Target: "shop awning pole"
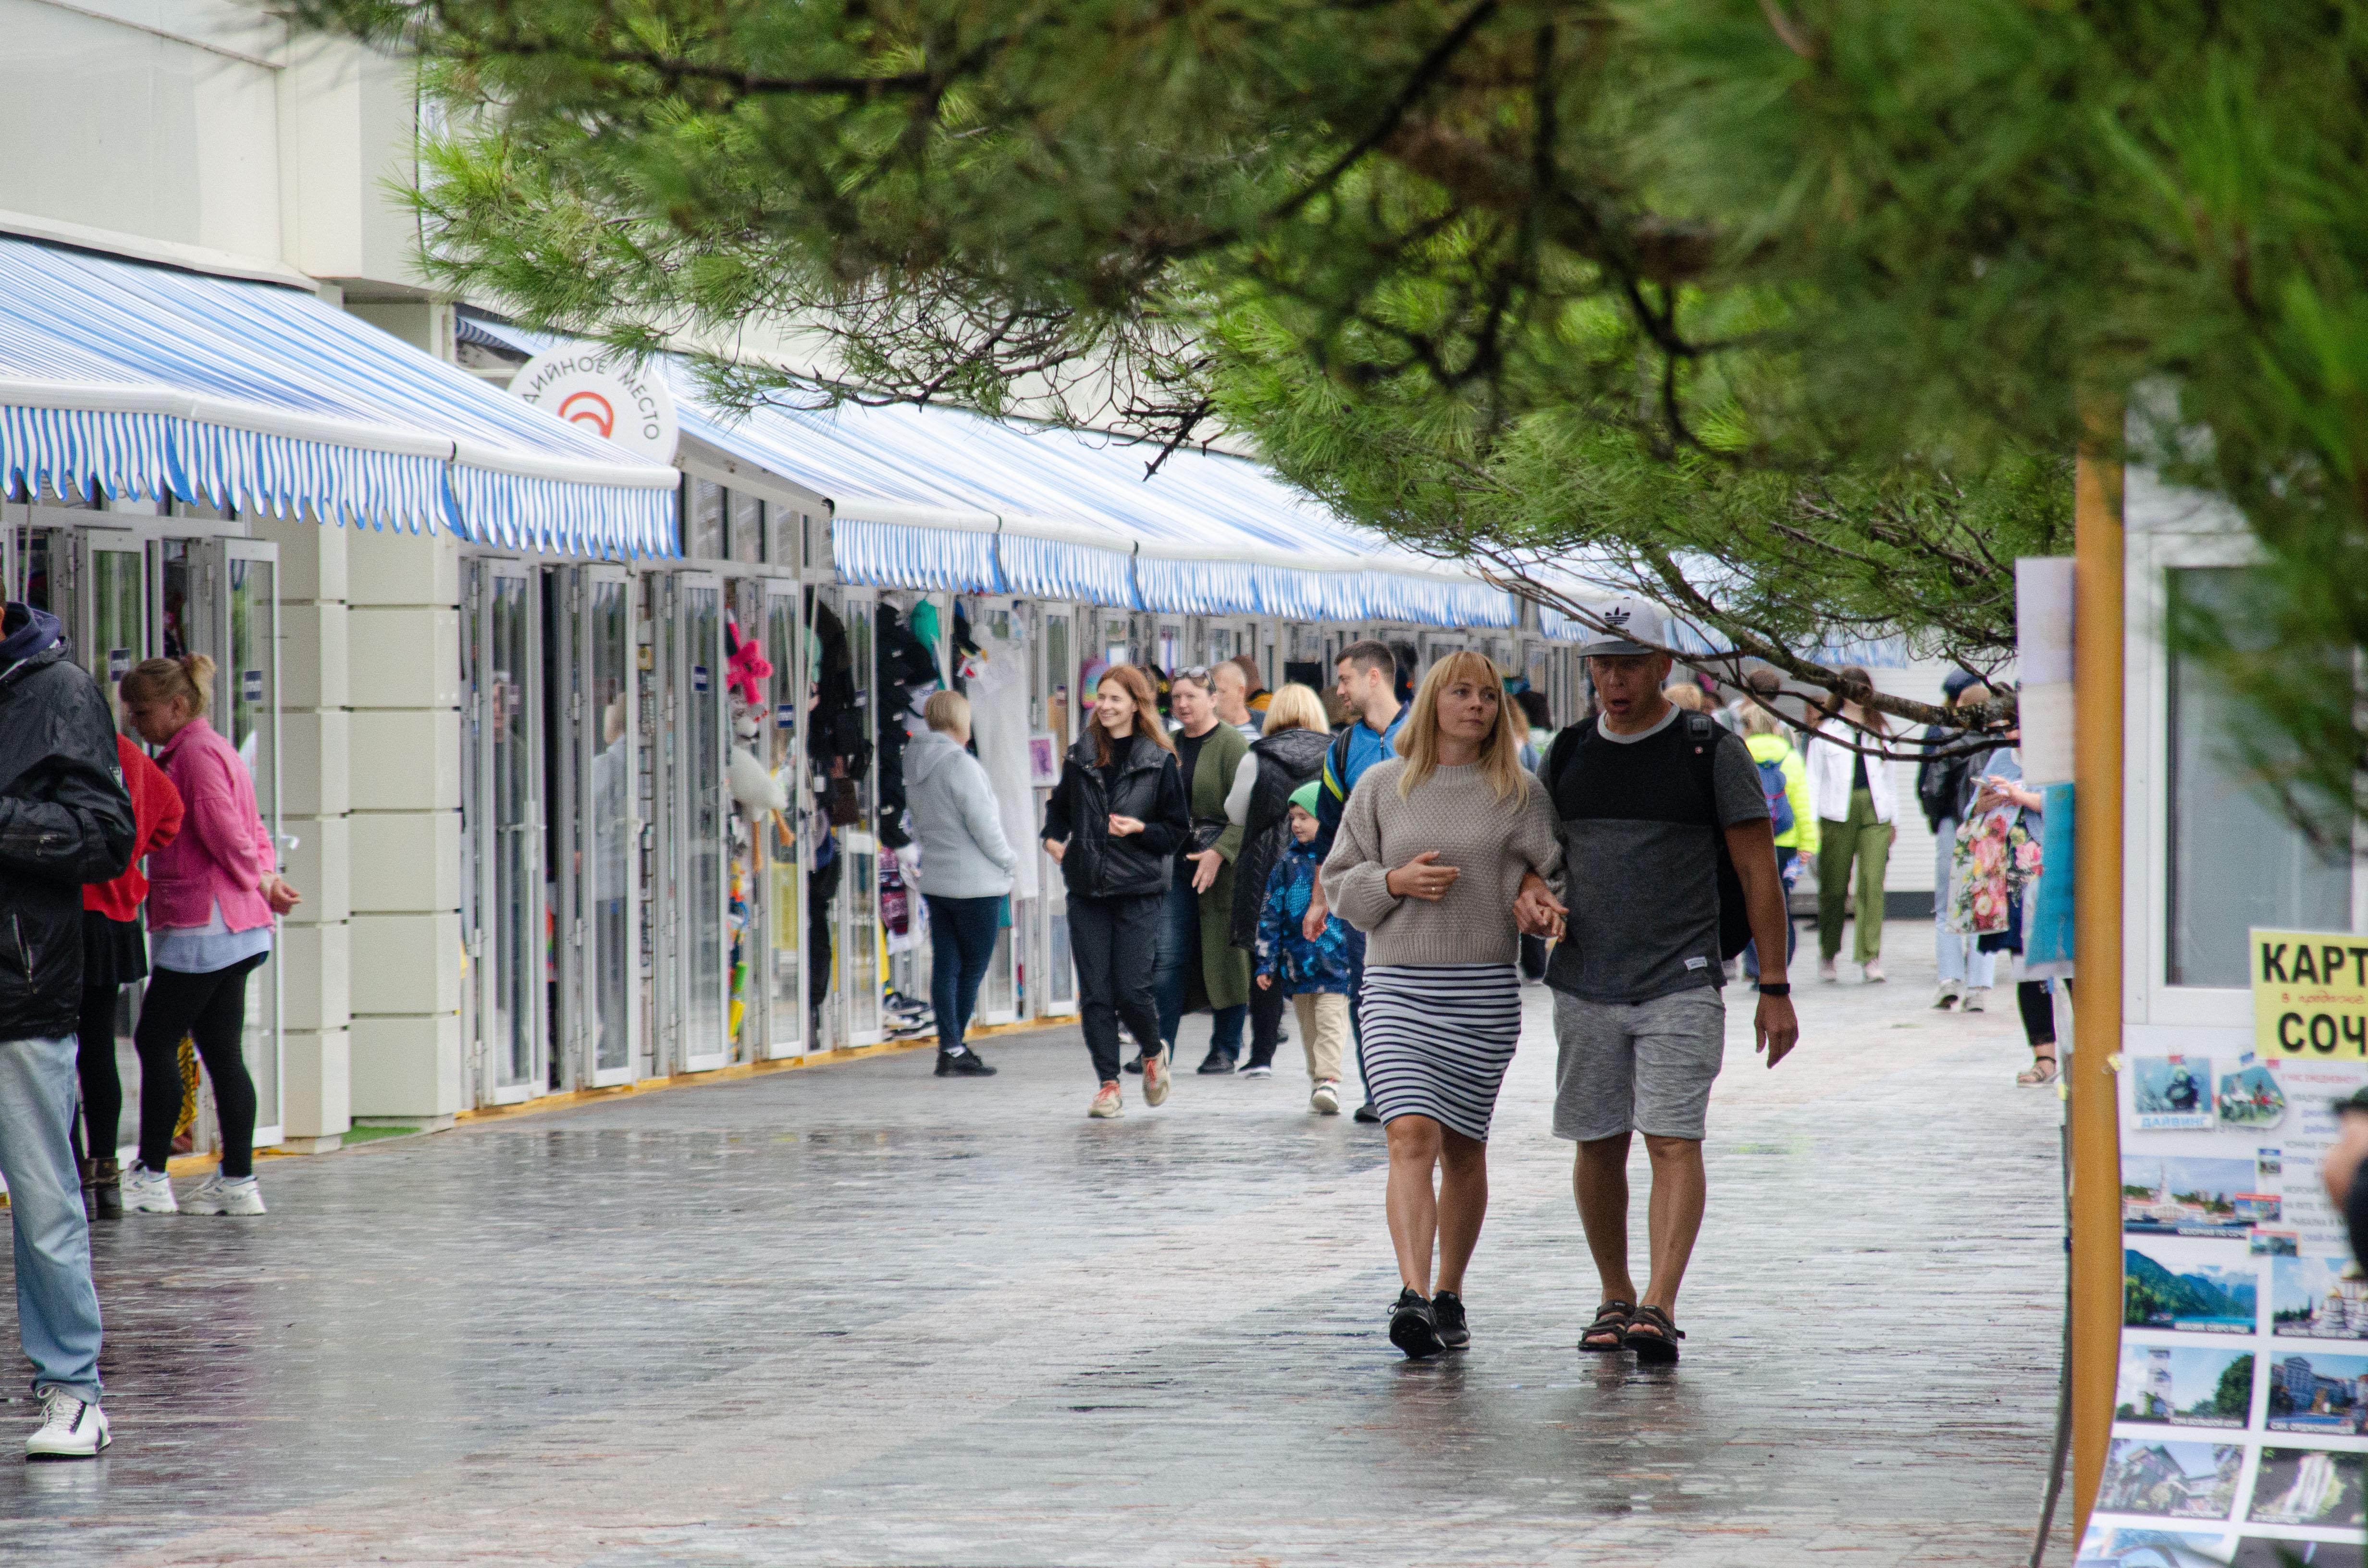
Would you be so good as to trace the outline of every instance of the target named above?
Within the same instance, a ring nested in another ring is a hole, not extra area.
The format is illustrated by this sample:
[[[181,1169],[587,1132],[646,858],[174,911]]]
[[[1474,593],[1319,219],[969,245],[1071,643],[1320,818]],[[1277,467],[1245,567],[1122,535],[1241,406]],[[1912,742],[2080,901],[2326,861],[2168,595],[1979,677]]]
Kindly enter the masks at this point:
[[[2122,1048],[2124,711],[2124,563],[2122,466],[2099,452],[2118,450],[2119,440],[2100,441],[2078,456],[2076,473],[2074,765],[2079,820],[2076,848],[2076,969],[2073,1051],[2064,1064],[2072,1168],[2069,1197],[2072,1452],[2075,1539],[2080,1539],[2096,1501],[2109,1447],[2123,1311],[2123,1261],[2115,1060]],[[2120,412],[2103,417],[2105,435],[2117,436]]]

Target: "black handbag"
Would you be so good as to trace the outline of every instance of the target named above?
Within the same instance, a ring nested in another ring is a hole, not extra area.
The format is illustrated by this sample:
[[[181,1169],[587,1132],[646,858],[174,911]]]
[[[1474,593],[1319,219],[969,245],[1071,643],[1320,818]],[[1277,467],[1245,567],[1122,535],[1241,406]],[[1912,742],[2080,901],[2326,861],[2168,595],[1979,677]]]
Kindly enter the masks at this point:
[[[1219,840],[1233,824],[1227,820],[1221,818],[1199,818],[1192,821],[1186,846],[1186,853],[1196,855],[1215,848]]]

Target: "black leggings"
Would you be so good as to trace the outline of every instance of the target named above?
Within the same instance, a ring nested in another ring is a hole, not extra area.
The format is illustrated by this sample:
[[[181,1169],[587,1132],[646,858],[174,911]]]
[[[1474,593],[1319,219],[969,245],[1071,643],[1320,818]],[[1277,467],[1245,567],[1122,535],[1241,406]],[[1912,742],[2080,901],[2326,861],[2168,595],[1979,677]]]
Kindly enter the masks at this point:
[[[252,1144],[257,1105],[256,1092],[243,1059],[246,975],[268,955],[258,954],[222,970],[196,973],[159,969],[152,972],[134,1036],[142,1068],[140,1163],[152,1171],[165,1170],[183,1096],[176,1048],[184,1036],[192,1038],[214,1092],[222,1141],[222,1175],[233,1180],[252,1175]]]
[[[117,1152],[122,1109],[122,1092],[117,1061],[115,1027],[120,987],[85,987],[78,1031],[77,1071],[82,1100],[85,1153],[94,1160],[114,1160]]]
[[[2017,983],[2017,1001],[2028,1043],[2032,1049],[2055,1045],[2055,1040],[2053,1003],[2047,982],[2024,980]]]

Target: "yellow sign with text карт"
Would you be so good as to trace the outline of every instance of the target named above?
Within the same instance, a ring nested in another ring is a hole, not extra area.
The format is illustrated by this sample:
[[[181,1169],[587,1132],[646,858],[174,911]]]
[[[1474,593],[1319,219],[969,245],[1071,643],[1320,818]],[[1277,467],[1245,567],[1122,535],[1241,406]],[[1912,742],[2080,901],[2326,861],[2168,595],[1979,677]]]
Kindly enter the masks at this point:
[[[2256,1024],[2256,1054],[2264,1057],[2368,1058],[2368,937],[2347,933],[2305,932],[2254,928],[2249,932],[2251,980]]]

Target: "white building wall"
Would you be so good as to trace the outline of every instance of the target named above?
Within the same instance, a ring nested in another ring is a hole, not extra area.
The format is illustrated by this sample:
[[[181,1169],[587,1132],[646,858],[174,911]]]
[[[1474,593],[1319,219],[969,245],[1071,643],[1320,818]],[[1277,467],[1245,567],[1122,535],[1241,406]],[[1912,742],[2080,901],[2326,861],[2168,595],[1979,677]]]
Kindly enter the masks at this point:
[[[260,6],[211,0],[78,0],[71,6],[42,0],[0,0],[0,209],[29,216],[271,262],[281,260],[278,65],[285,29]]]
[[[350,764],[353,984],[352,1114],[357,1120],[435,1124],[468,1108],[460,1023],[464,965],[460,926],[460,786],[459,552],[452,539],[358,530],[350,536],[348,642],[351,670]]]

